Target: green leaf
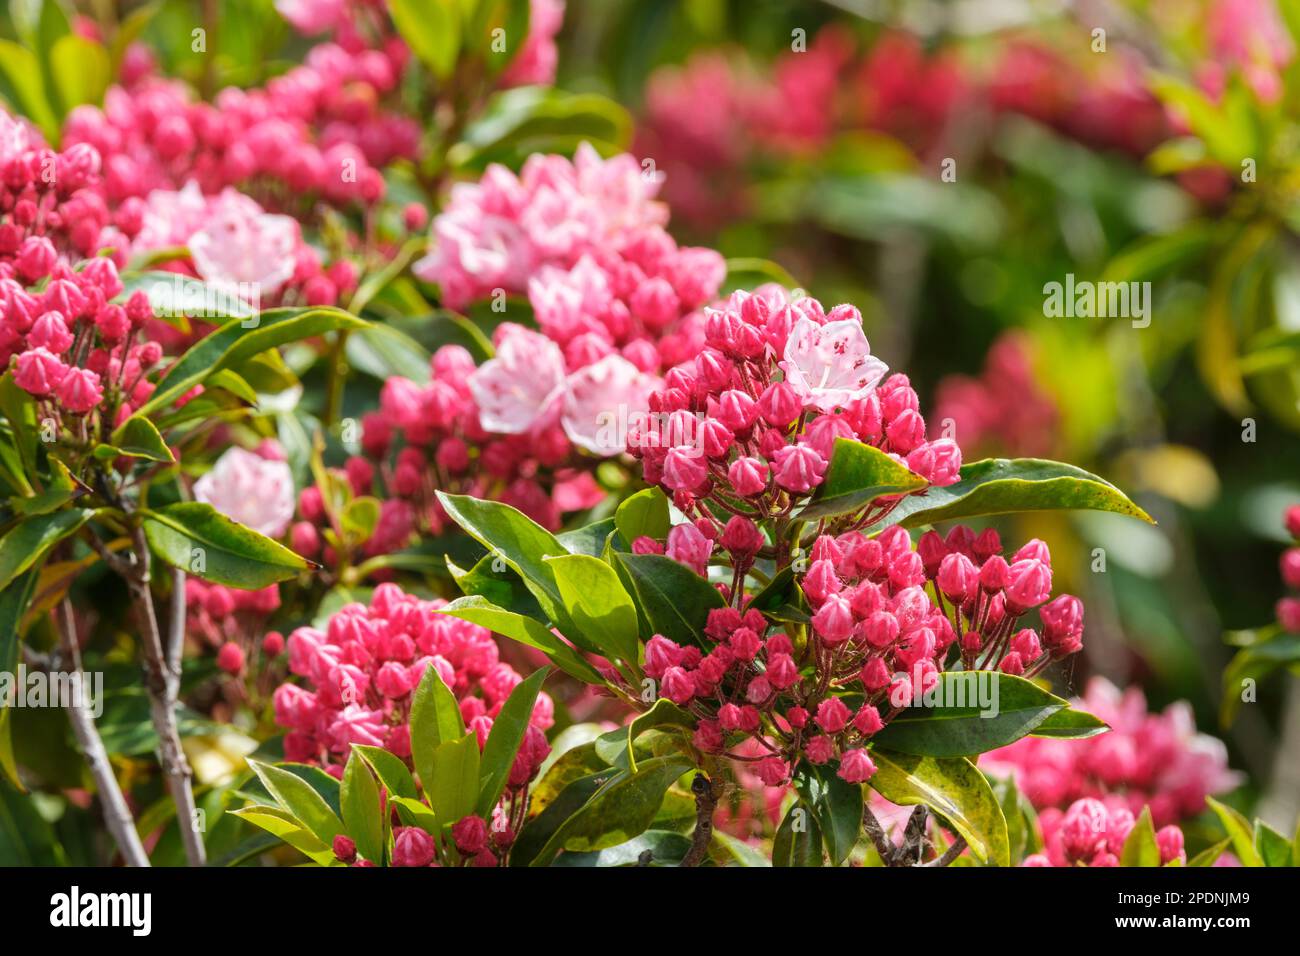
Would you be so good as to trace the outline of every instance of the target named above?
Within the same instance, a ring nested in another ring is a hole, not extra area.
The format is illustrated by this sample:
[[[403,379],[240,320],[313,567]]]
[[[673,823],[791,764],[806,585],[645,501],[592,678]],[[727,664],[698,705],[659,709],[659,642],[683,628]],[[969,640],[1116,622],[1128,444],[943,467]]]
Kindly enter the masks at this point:
[[[421,385],[427,385],[431,379],[430,356],[424,346],[399,330],[387,325],[376,325],[349,336],[346,346],[346,355],[350,366],[383,381],[396,376],[409,379]]]
[[[703,633],[709,611],[725,606],[721,595],[707,580],[670,558],[660,555],[638,555],[619,552],[616,557],[628,574],[641,609],[653,631],[683,645],[695,644],[704,645]]]
[[[446,79],[455,67],[461,44],[461,18],[455,0],[388,0],[388,5],[395,27],[412,51],[438,79]]]
[[[996,671],[950,671],[942,673],[932,693],[945,706],[930,706],[930,695],[923,696],[921,705],[906,707],[875,735],[874,741],[889,750],[925,756],[941,757],[974,756],[1013,742],[1032,732],[1054,714],[1068,708],[1068,702],[1043,690],[1029,680]]]
[[[725,853],[738,866],[749,868],[768,868],[773,865],[764,853],[742,840],[728,834],[716,828],[713,833],[713,842],[721,847],[721,852]]]
[[[455,167],[481,170],[493,161],[515,165],[534,152],[571,154],[583,141],[592,144],[606,155],[621,151],[629,143],[633,125],[631,116],[625,108],[609,98],[594,93],[569,93],[558,89],[533,86],[508,90],[492,96],[486,107],[467,127],[464,137],[448,151],[448,162]]]
[[[152,550],[165,562],[197,577],[235,588],[255,590],[292,577],[311,566],[306,560],[277,542],[228,518],[208,504],[199,502],[182,502],[144,511],[143,529]]]
[[[484,746],[480,763],[480,787],[476,813],[485,819],[490,819],[492,811],[500,799],[531,718],[542,684],[550,673],[549,669],[541,668],[515,687],[494,719],[488,738]]]
[[[899,523],[908,528],[961,518],[1032,511],[1077,509],[1105,511],[1132,516],[1154,524],[1149,515],[1108,482],[1072,465],[1038,459],[986,459],[962,466],[960,481],[948,487],[929,487],[925,494],[905,498],[885,520],[885,524]]]
[[[1111,728],[1101,719],[1090,713],[1072,708],[1067,708],[1053,713],[1033,730],[1030,736],[1066,739],[1082,739],[1108,732]]]
[[[772,853],[772,866],[777,867],[820,867],[824,865],[823,840],[817,820],[811,811],[800,802],[796,802],[787,813],[774,838]]]
[[[585,682],[600,685],[605,683],[599,672],[541,622],[494,605],[481,596],[472,596],[457,599],[439,611],[480,625],[501,635],[541,651],[564,672]]]
[[[555,576],[555,569],[544,559],[571,553],[554,536],[517,510],[505,504],[438,492],[437,497],[447,514],[485,547],[496,554],[521,577],[548,617],[570,640],[587,650],[599,653],[599,649],[584,640],[578,632],[565,608]]]
[[[926,487],[926,479],[914,473],[879,449],[861,442],[840,437],[835,439],[833,453],[825,479],[811,503],[804,507],[797,516],[801,521],[859,513],[881,496],[911,493]]]
[[[14,444],[21,462],[21,481],[30,488],[28,477],[36,471],[36,453],[39,437],[36,421],[36,407],[34,397],[17,386],[11,372],[0,376],[0,411],[13,433]]]
[[[54,545],[77,532],[93,513],[89,509],[72,508],[45,514],[33,515],[22,519],[0,539],[0,590],[7,589],[17,577],[31,567]]]
[[[229,811],[233,815],[265,830],[301,852],[319,865],[328,866],[335,862],[332,846],[328,846],[319,839],[290,812],[278,807],[257,805]]]
[[[599,791],[613,780],[627,776],[626,772],[605,768],[595,773],[584,773],[572,778],[562,771],[554,782],[563,784],[522,828],[511,850],[510,863],[512,867],[530,866],[555,835],[557,831]],[[557,847],[541,865],[547,865],[558,851]],[[535,796],[538,788],[534,787]]]
[[[833,768],[826,766],[810,766],[806,774],[796,779],[795,785],[816,819],[833,866],[841,865],[857,843],[863,825],[863,792],[860,784],[849,784],[839,777]]]
[[[171,462],[175,460],[169,448],[156,427],[148,418],[135,413],[112,432],[111,441],[115,455],[122,455],[160,462]]]
[[[345,535],[354,546],[360,546],[369,540],[378,524],[382,505],[377,498],[370,496],[363,496],[351,500],[344,506],[341,517],[341,526]]]
[[[613,568],[598,558],[575,554],[544,559],[552,569],[566,611],[583,636],[613,663],[624,662],[636,673],[638,665],[638,625],[636,609]]]
[[[343,823],[349,836],[353,839],[362,857],[378,865],[383,862],[384,840],[384,823],[381,813],[379,788],[364,758],[355,752],[350,754],[344,770],[341,786],[340,799]]]
[[[234,319],[221,326],[187,350],[162,378],[150,398],[135,413],[148,416],[171,405],[176,399],[221,369],[233,366],[266,350],[288,343],[343,329],[367,328],[368,323],[339,309],[331,307],[270,309],[253,318]]]
[[[568,852],[560,856],[554,865],[560,867],[604,867],[641,866],[643,855],[647,854],[645,866],[678,866],[690,849],[692,842],[690,838],[680,833],[665,829],[650,829],[629,841],[606,849],[589,853]]]
[[[1265,867],[1290,867],[1293,849],[1290,841],[1267,824],[1261,820],[1255,820],[1254,846]]]
[[[1120,865],[1124,867],[1160,867],[1161,858],[1149,806],[1144,806],[1135,825],[1125,840],[1121,854]]]
[[[391,796],[398,796],[413,799],[419,797],[414,779],[403,761],[390,752],[381,748],[365,745],[353,744],[353,750],[360,753],[367,761],[381,783]]]
[[[48,142],[57,143],[59,138],[59,123],[47,93],[37,57],[29,50],[18,44],[8,40],[0,40],[0,70],[17,97],[17,102],[13,104],[39,128]]]
[[[100,103],[110,80],[110,64],[108,51],[100,44],[76,34],[69,34],[58,39],[50,50],[51,74],[65,115],[78,105]]]
[[[661,541],[667,537],[671,526],[668,498],[659,487],[652,487],[633,494],[621,503],[615,513],[615,524],[624,541],[630,547],[637,538],[644,536]]]
[[[442,742],[434,751],[432,757],[432,779],[422,782],[431,806],[440,823],[445,825],[454,824],[464,817],[475,813],[479,792],[479,774],[480,752],[476,734],[471,732],[459,739]]]
[[[599,850],[618,845],[638,836],[651,825],[669,787],[695,764],[684,756],[673,755],[644,761],[637,773],[617,777],[596,792],[594,796],[560,826],[532,862],[533,866],[548,865],[560,850],[583,852]]]
[[[39,577],[38,568],[33,568],[0,591],[0,674],[17,674],[21,655],[22,629],[22,619],[33,598]],[[12,745],[11,708],[0,703],[0,771],[20,792],[25,789],[19,779]]]
[[[1212,797],[1207,797],[1206,801],[1218,817],[1226,832],[1236,855],[1245,867],[1261,867],[1265,864],[1256,849],[1251,826],[1244,816],[1234,809],[1218,801]]]
[[[1010,865],[1009,841],[1006,820],[988,782],[970,761],[964,758],[933,758],[892,752],[873,747],[872,756],[878,770],[867,783],[890,802],[903,806],[925,805],[943,820],[946,826],[966,839],[973,854],[981,861],[1004,867]]]
[[[519,576],[500,558],[490,553],[480,558],[468,571],[458,566],[449,554],[444,556],[448,572],[461,590],[467,596],[480,596],[497,607],[541,621],[548,619],[537,600]]]
[[[34,796],[11,788],[0,780],[0,867],[65,866],[68,862],[56,832],[38,810]]]
[[[334,838],[343,832],[343,825],[323,797],[298,775],[283,768],[249,759],[248,763],[265,787],[281,808],[292,814],[294,819],[327,848],[332,847]]]
[[[442,744],[460,739],[466,732],[459,706],[453,693],[443,681],[436,668],[430,665],[425,670],[420,683],[413,694],[409,718],[412,758],[426,794],[430,793],[433,782],[435,753]]]
[[[576,529],[559,533],[556,538],[571,554],[602,558],[604,554],[605,546],[611,535],[615,534],[616,530],[614,518],[610,517],[583,526]]]
[[[1188,861],[1187,866],[1197,868],[1212,867],[1215,863],[1229,847],[1231,843],[1231,839],[1225,839],[1202,851]]]
[[[596,754],[608,764],[626,768],[635,773],[637,769],[634,753],[634,742],[640,734],[650,729],[668,726],[693,729],[696,723],[695,718],[668,699],[661,698],[648,710],[638,716],[627,725],[600,735],[593,744]]]

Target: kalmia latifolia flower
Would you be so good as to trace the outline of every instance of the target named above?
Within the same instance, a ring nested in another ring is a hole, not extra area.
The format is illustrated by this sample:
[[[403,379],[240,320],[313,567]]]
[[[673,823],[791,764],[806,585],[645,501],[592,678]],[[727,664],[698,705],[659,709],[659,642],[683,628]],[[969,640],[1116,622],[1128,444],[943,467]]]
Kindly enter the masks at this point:
[[[1114,808],[1094,798],[1082,798],[1072,803],[1064,811],[1054,808],[1039,814],[1045,852],[1028,856],[1021,865],[1027,867],[1063,867],[1068,866],[1119,867],[1125,841],[1136,825],[1137,817],[1129,808]],[[1156,834],[1156,842],[1160,855],[1160,865],[1166,865],[1176,860],[1185,863],[1184,836],[1180,828],[1173,824],[1160,827]]]
[[[284,534],[294,516],[295,492],[292,475],[287,462],[234,447],[224,452],[213,467],[195,482],[193,489],[195,499],[209,504],[228,517],[269,537],[277,538]]]
[[[478,182],[454,185],[448,206],[433,222],[430,253],[413,267],[418,277],[439,284],[445,303],[456,309],[501,293],[527,294],[541,332],[558,347],[570,374],[616,355],[648,375],[677,364],[696,354],[703,343],[703,306],[715,297],[725,275],[725,262],[714,250],[679,247],[665,230],[668,208],[653,199],[661,183],[628,154],[602,159],[589,144],[581,145],[572,161],[557,155],[531,155],[519,175],[493,164]]]
[[[401,758],[410,758],[409,714],[412,694],[428,667],[432,667],[457,698],[464,721],[482,746],[503,703],[522,678],[500,658],[492,635],[484,628],[438,612],[447,602],[420,600],[387,583],[377,586],[370,605],[348,604],[333,615],[325,628],[299,627],[288,637],[289,671],[307,684],[284,683],[273,693],[276,722],[289,731],[285,738],[285,758],[319,765],[340,776],[353,743],[383,747]],[[544,693],[538,697],[524,741],[509,776],[508,788],[523,788],[532,778],[550,750],[543,733],[553,722],[551,699]]]
[[[1150,712],[1141,689],[1133,687],[1122,692],[1103,678],[1092,678],[1077,706],[1107,722],[1110,732],[1078,741],[1028,737],[986,755],[980,765],[993,774],[1013,774],[1020,789],[1041,814],[1050,808],[1062,809],[1085,797],[1102,801],[1108,808],[1139,814],[1143,806],[1149,806],[1157,827],[1188,820],[1205,810],[1205,798],[1235,788],[1241,776],[1228,768],[1226,747],[1217,738],[1197,732],[1190,706],[1180,701],[1159,712]]]
[[[824,520],[810,550],[793,565],[781,523],[811,501],[829,466],[835,437],[875,446],[939,487],[957,481],[961,453],[951,440],[927,441],[915,394],[901,374],[882,381],[884,364],[871,355],[856,309],[842,305],[827,313],[813,298],[789,302],[777,291],[738,293],[722,308],[708,311],[706,347],[694,361],[672,369],[650,401],[661,427],[629,440],[630,451],[642,459],[646,479],[666,488],[689,521],[673,526],[664,544],[644,537],[632,544],[636,553],[662,553],[705,577],[712,562],[722,566],[726,607],[709,612],[705,647],[682,647],[657,634],[647,645],[645,670],[663,696],[697,716],[696,746],[751,761],[763,785],[776,788],[790,780],[801,759],[815,765],[834,763],[841,779],[861,784],[875,773],[869,742],[893,717],[931,690],[948,664],[1031,676],[1082,647],[1082,606],[1068,594],[1052,599],[1052,570],[1047,545],[1035,540],[1006,557],[996,533],[957,526],[945,538],[928,531],[917,543],[897,524],[869,537],[864,531],[891,512],[899,496],[864,506],[862,512]],[[760,557],[790,566],[807,605],[809,626],[777,629],[760,611],[746,606],[745,579]],[[1039,631],[1021,619],[1032,611],[1043,621]]]

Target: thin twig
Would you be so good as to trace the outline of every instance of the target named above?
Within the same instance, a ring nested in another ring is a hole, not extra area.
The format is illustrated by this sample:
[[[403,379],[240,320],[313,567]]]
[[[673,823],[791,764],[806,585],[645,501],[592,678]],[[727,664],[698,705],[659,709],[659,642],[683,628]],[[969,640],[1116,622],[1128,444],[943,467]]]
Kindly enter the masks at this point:
[[[713,816],[719,797],[718,787],[704,773],[697,773],[692,782],[691,788],[696,801],[696,825],[693,833],[691,846],[681,863],[680,867],[694,867],[699,865],[705,857],[713,832]]]
[[[65,597],[60,606],[62,622],[58,627],[63,655],[78,678],[66,707],[74,734],[96,784],[106,825],[128,866],[149,867],[150,862],[137,833],[132,815],[119,786],[107,753],[85,701],[86,676],[82,667],[71,601]]]
[[[903,845],[900,851],[900,864],[910,866],[919,864],[924,853],[926,842],[926,828],[928,817],[927,809],[922,805],[917,805],[909,817],[904,832]]]
[[[897,851],[888,837],[883,828],[866,803],[864,801],[863,812],[863,825],[865,830],[875,847],[885,866],[895,866]]]
[[[166,650],[169,671],[178,678],[181,672],[181,662],[186,630],[186,576],[184,571],[175,567],[172,572],[172,582],[173,590],[170,607],[168,641]]]
[[[921,865],[927,867],[945,867],[950,865],[967,847],[967,843],[964,837],[957,836],[952,844],[945,850],[943,854],[934,860]]]

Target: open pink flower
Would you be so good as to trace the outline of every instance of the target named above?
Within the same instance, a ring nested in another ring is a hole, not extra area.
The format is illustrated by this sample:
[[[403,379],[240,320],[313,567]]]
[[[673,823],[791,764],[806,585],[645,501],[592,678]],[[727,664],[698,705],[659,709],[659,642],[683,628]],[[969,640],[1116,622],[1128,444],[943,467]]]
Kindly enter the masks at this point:
[[[299,225],[291,217],[266,213],[257,202],[231,188],[227,188],[208,208],[208,220],[201,229],[189,238],[189,248],[197,271],[202,278],[219,285],[252,284],[260,295],[268,295],[277,291],[293,276],[299,236]]]
[[[232,519],[269,537],[278,537],[284,533],[293,517],[295,508],[295,492],[291,470],[286,462],[269,460],[235,446],[225,452],[210,471],[201,477],[194,485],[195,498],[210,505]]]
[[[485,363],[469,377],[468,383],[480,411],[480,424],[484,429],[507,434],[525,433],[539,420],[561,393],[565,375],[563,356],[558,346],[545,336],[513,324],[506,324],[499,329],[496,356]]]
[[[870,354],[870,346],[859,321],[850,318],[819,325],[805,316],[795,324],[787,340],[781,367],[785,374],[785,380],[806,405],[827,413],[867,396],[888,369],[884,363]]]
[[[563,403],[562,424],[566,434],[573,443],[595,454],[605,457],[620,454],[625,450],[627,426],[648,409],[649,394],[661,385],[658,380],[641,372],[635,365],[618,355],[610,355],[570,375],[566,381]]]
[[[305,35],[315,35],[334,29],[343,22],[346,9],[345,0],[275,0],[274,5],[277,11],[301,33]]]

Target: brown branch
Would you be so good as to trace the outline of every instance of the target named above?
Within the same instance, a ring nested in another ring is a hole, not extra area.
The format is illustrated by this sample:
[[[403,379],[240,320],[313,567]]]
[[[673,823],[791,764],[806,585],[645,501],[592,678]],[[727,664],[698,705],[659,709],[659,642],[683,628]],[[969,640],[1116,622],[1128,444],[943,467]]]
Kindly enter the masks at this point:
[[[924,853],[926,842],[926,828],[928,817],[926,808],[922,805],[917,805],[909,817],[904,833],[903,844],[899,854],[899,865],[905,865],[910,866],[919,864]]]
[[[703,773],[697,773],[692,782],[691,788],[696,801],[696,824],[690,848],[680,864],[681,867],[696,867],[704,860],[713,832],[713,816],[720,794],[720,788]]]
[[[895,866],[898,852],[865,801],[864,800],[863,813],[863,826],[885,866]]]
[[[128,866],[149,867],[150,862],[137,833],[132,815],[119,786],[107,753],[85,701],[86,678],[82,666],[71,602],[65,597],[60,606],[61,625],[55,618],[63,655],[79,678],[65,707],[80,750],[95,781],[107,827]]]
[[[946,849],[942,855],[931,861],[922,865],[926,867],[947,867],[966,849],[967,843],[964,837],[960,836],[956,836],[954,842]]]

